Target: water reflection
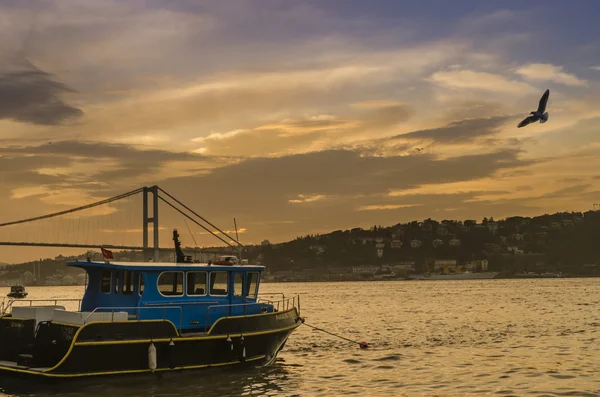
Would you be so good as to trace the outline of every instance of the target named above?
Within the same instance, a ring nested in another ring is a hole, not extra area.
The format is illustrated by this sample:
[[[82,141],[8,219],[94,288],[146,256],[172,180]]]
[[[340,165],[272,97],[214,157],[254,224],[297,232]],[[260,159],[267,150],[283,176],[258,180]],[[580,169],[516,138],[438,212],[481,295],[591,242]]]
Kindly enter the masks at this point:
[[[188,371],[176,373],[145,374],[104,378],[83,378],[58,382],[48,382],[41,384],[8,378],[0,380],[0,396],[28,396],[32,397],[41,396],[69,396],[73,397],[84,396],[88,397],[103,396],[129,396],[133,397],[144,396],[198,396],[207,397],[240,396],[263,396],[280,395],[285,390],[292,390],[297,389],[297,379],[291,376],[284,361],[280,359],[274,364],[267,367],[242,367],[227,369],[219,368],[196,371]]]
[[[40,388],[18,386],[0,379],[0,386],[8,396],[167,396],[171,397],[209,396],[289,396],[328,397],[355,394],[367,396],[466,396],[471,395],[600,396],[600,343],[600,287],[597,279],[484,280],[456,281],[263,284],[263,292],[302,293],[302,310],[307,322],[351,339],[368,341],[370,348],[365,349],[304,326],[294,332],[273,366],[263,368],[203,370],[158,376],[129,376],[110,379],[84,380]],[[80,298],[81,288],[47,287],[30,287],[30,297],[38,299],[60,296],[68,298]]]

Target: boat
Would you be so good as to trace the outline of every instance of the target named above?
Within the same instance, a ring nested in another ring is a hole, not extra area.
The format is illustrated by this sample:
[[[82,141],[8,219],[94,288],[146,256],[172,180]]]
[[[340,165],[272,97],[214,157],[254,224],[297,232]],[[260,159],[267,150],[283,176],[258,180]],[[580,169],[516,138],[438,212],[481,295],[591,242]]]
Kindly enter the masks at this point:
[[[191,261],[183,255],[177,243],[177,262],[121,262],[113,260],[110,250],[104,261],[93,261],[90,257],[69,262],[67,266],[83,269],[87,274],[88,282],[78,310],[70,311],[59,301],[47,306],[38,305],[33,301],[27,306],[19,304],[27,301],[13,301],[0,319],[0,375],[17,375],[31,378],[58,379],[148,373],[159,373],[241,365],[267,365],[273,362],[294,330],[302,324],[299,296],[271,300],[258,297],[264,266],[241,264],[216,265]]]
[[[482,279],[494,279],[500,272],[461,272],[459,273],[435,274],[413,274],[407,277],[413,280],[459,280]]]
[[[20,285],[14,285],[16,286],[11,286],[11,290],[10,291],[7,295],[7,297],[19,299],[24,298],[28,295],[28,292],[26,291],[24,286]]]

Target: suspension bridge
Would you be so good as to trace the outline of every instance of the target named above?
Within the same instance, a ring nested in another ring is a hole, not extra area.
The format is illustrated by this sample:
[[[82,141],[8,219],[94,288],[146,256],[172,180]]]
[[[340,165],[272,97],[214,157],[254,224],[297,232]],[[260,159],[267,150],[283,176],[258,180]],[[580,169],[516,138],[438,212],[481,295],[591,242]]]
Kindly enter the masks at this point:
[[[159,261],[165,251],[174,252],[172,238],[168,238],[168,245],[160,247],[161,235],[171,237],[171,233],[182,219],[195,246],[185,248],[186,253],[217,254],[224,251],[216,249],[207,249],[199,247],[196,237],[202,238],[206,236],[219,239],[229,249],[243,249],[237,234],[237,225],[235,232],[222,230],[179,200],[158,186],[144,187],[85,205],[44,215],[6,222],[0,221],[0,246],[45,247],[84,248],[93,249],[104,248],[117,250],[142,251],[145,260]],[[159,215],[160,204],[165,207],[171,216]],[[175,222],[172,215],[178,218]],[[231,237],[234,232],[236,237]]]

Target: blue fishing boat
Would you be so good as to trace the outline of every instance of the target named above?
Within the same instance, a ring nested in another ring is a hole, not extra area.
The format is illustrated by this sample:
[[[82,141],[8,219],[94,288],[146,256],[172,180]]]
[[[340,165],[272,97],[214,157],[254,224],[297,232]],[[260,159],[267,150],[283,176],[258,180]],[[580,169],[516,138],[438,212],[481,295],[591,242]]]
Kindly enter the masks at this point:
[[[8,305],[0,317],[0,375],[17,375],[44,378],[65,378],[190,370],[220,366],[247,365],[265,365],[273,362],[292,332],[302,324],[299,296],[275,300],[259,298],[259,290],[264,267],[241,264],[229,257],[217,263],[195,263],[181,254],[175,230],[177,257],[176,263],[146,262],[93,261],[89,258],[68,263],[72,267],[82,268],[87,274],[88,282],[78,310],[69,312],[58,300],[45,306],[36,301]]]

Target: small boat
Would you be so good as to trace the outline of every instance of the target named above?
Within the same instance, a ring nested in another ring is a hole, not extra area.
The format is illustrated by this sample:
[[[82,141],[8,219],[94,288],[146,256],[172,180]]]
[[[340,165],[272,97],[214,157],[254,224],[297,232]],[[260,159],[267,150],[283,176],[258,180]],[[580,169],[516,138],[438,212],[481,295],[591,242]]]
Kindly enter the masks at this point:
[[[7,295],[7,297],[19,299],[24,298],[28,295],[28,293],[22,285],[14,285],[16,286],[11,286],[11,290]]]
[[[70,311],[56,302],[51,306],[11,306],[12,312],[0,318],[0,375],[18,375],[33,378],[68,378],[178,371],[241,365],[266,365],[272,363],[292,332],[302,324],[299,296],[274,301],[259,298],[259,289],[264,266],[242,264],[212,265],[187,261],[176,245],[178,259],[175,263],[155,262],[130,262],[108,261],[76,260],[66,265],[82,269],[87,273],[88,283],[78,311]]]

